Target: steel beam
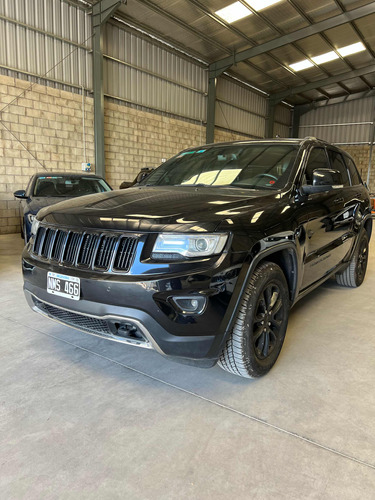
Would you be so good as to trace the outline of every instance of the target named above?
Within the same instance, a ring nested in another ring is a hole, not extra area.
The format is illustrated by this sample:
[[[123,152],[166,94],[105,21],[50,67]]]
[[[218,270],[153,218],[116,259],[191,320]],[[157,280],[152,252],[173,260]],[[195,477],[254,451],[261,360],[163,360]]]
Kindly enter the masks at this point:
[[[227,57],[215,62],[212,66],[212,69],[218,71],[223,67],[241,62],[245,60],[273,50],[283,46],[335,27],[342,25],[360,18],[374,13],[375,7],[375,1],[363,6],[316,23],[291,33],[279,37],[263,44],[239,52],[231,56]]]
[[[316,89],[316,88],[337,83],[344,80],[348,80],[353,78],[358,77],[375,72],[375,64],[333,76],[332,76],[303,85],[295,87],[291,89],[272,95],[272,99],[282,100],[289,96]]]
[[[216,101],[216,97],[217,77],[209,77],[208,87],[207,106],[207,113],[206,136],[206,143],[209,144],[214,142],[215,130],[215,115]]]
[[[267,98],[267,110],[265,122],[265,138],[273,138],[274,131],[275,113],[277,102],[271,98]]]
[[[315,108],[314,104],[312,102],[311,104],[295,106],[293,110],[292,125],[292,135],[290,135],[294,138],[298,138],[299,129],[301,116]]]
[[[208,83],[207,106],[206,133],[206,143],[209,144],[214,142],[215,130],[216,100],[217,78],[214,72],[209,71],[208,76]]]
[[[370,191],[370,178],[372,166],[372,162],[373,152],[375,137],[375,102],[374,104],[374,108],[373,121],[370,129],[369,142],[369,160],[367,176],[367,185]]]
[[[117,10],[121,3],[126,3],[126,0],[100,0],[93,5],[92,12],[93,44],[93,82],[94,104],[94,132],[95,154],[95,172],[105,178],[105,158],[104,135],[104,98],[103,75],[103,26],[113,13]]]
[[[343,95],[331,96],[330,99],[320,99],[312,102],[311,104],[315,108],[328,106],[332,106],[341,104],[345,102],[351,102],[357,100],[375,96],[375,89],[367,90],[348,95]],[[339,102],[330,102],[340,98],[346,99]]]

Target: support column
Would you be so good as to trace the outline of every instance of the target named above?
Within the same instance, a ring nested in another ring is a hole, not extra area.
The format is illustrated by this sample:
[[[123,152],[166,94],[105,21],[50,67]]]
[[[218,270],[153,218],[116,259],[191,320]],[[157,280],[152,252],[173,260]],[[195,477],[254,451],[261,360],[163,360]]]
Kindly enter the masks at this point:
[[[209,79],[208,80],[207,108],[206,133],[206,143],[208,144],[214,142],[215,128],[215,122],[216,100],[217,78],[224,72],[232,66],[227,66],[218,70],[214,69],[215,63],[212,63],[209,68],[208,75]]]
[[[270,98],[268,98],[267,103],[267,110],[265,124],[265,138],[273,138],[274,133],[274,129],[275,113],[277,102]]]
[[[215,115],[216,99],[216,95],[217,77],[210,77],[208,85],[207,108],[207,113],[206,136],[206,143],[209,144],[214,142],[215,128]]]
[[[370,179],[372,164],[373,150],[375,138],[375,108],[374,111],[373,118],[373,122],[370,127],[369,142],[369,160],[367,176],[367,185],[368,189],[372,191],[372,189],[370,189]]]
[[[299,131],[300,121],[301,116],[303,115],[314,108],[314,103],[310,103],[312,104],[295,106],[293,110],[292,127],[292,135],[290,135],[294,138],[298,138]]]
[[[300,122],[301,113],[300,112],[299,106],[295,106],[293,110],[292,125],[292,132],[291,137],[296,138],[298,138]]]
[[[100,0],[93,5],[92,12],[93,46],[93,79],[94,101],[94,132],[95,154],[95,173],[105,178],[105,161],[104,138],[104,99],[103,76],[103,29],[106,22],[122,3],[126,3],[127,0]]]

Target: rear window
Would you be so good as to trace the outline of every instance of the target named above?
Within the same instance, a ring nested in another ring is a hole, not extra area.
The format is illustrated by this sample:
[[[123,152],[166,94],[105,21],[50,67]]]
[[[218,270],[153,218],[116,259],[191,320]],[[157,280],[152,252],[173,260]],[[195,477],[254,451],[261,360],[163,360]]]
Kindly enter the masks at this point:
[[[42,176],[37,178],[34,188],[33,196],[38,197],[74,197],[110,191],[110,187],[103,179],[84,177],[54,176]]]
[[[350,173],[350,174],[352,185],[357,185],[362,184],[362,181],[357,169],[353,161],[349,157],[345,156],[345,158],[346,164]]]
[[[348,171],[342,155],[338,152],[334,150],[328,149],[328,153],[330,160],[332,169],[336,170],[336,171],[340,172],[342,183],[345,186],[350,186]]]

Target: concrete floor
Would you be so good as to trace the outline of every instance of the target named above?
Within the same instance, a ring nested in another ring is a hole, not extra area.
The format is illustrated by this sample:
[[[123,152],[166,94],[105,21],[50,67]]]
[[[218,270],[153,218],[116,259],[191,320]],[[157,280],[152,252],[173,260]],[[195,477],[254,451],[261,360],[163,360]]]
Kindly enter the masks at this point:
[[[331,281],[302,300],[292,311],[286,340],[279,360],[270,374],[260,380],[250,381],[229,375],[218,368],[203,370],[173,363],[152,352],[99,339],[59,325],[30,311],[23,297],[20,261],[22,242],[18,235],[0,236],[0,381],[0,499],[8,499],[175,499],[375,499],[375,313],[375,252],[371,254],[367,278],[363,286],[356,290],[341,288]]]

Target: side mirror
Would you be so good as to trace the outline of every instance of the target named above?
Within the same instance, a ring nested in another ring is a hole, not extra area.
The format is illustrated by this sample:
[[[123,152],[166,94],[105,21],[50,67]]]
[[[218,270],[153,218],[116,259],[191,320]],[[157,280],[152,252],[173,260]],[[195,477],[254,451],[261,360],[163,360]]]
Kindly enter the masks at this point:
[[[27,199],[26,193],[25,190],[18,190],[13,193],[16,198],[21,199]]]
[[[119,187],[119,189],[125,189],[131,187],[133,183],[129,181],[128,183],[128,181],[124,181],[124,183],[123,181]]]
[[[309,194],[325,192],[342,187],[343,187],[342,183],[341,174],[337,170],[329,169],[323,169],[317,169],[313,171],[312,180],[312,184],[302,186],[301,189],[304,194]]]

